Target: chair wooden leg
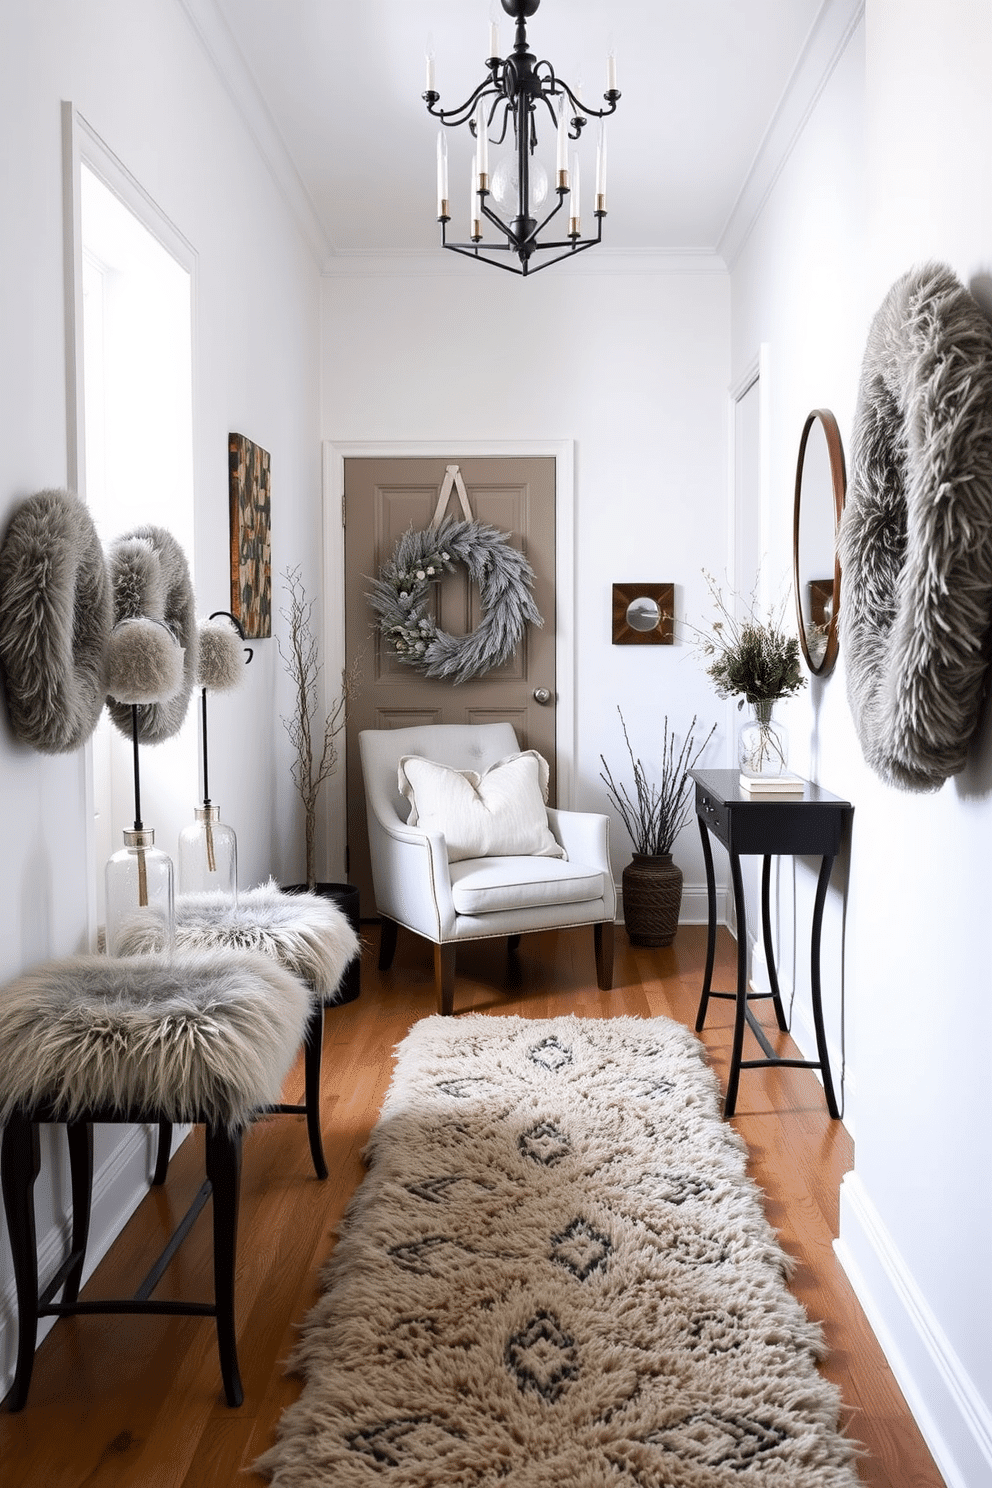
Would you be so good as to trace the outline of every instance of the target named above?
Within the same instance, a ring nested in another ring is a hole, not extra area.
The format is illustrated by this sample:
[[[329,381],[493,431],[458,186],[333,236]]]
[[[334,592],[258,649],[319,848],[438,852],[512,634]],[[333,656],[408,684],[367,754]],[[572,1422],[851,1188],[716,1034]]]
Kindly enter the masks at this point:
[[[39,1301],[37,1247],[34,1200],[34,1185],[40,1170],[40,1143],[37,1125],[15,1111],[5,1126],[0,1151],[0,1173],[7,1227],[15,1277],[18,1323],[17,1355],[14,1381],[7,1398],[9,1411],[20,1411],[26,1402],[32,1374],[36,1344]]]
[[[614,921],[607,921],[594,924],[594,944],[598,986],[602,990],[611,990],[613,986],[614,944]]]
[[[384,916],[380,916],[380,938],[378,964],[378,970],[384,971],[390,968],[396,950],[398,927],[396,922]]]
[[[522,938],[520,934],[513,934],[508,937],[507,945],[508,951],[512,953],[518,949]]]
[[[238,1365],[234,1305],[242,1138],[240,1130],[230,1132],[225,1129],[208,1126],[205,1133],[206,1172],[212,1189],[214,1251],[214,1283],[217,1332],[221,1369],[227,1404],[235,1408],[243,1403],[244,1393]]]
[[[438,1002],[438,1010],[441,1015],[450,1016],[453,1012],[456,950],[454,943],[434,945],[435,980]]]
[[[63,1305],[77,1302],[82,1278],[90,1224],[93,1172],[93,1130],[91,1122],[72,1122],[66,1125],[70,1160],[72,1211],[71,1252],[73,1264],[66,1277],[61,1299]]]
[[[304,1050],[305,1098],[306,1122],[311,1155],[317,1179],[323,1180],[327,1178],[328,1172],[322,1146],[320,1098],[321,1063],[324,1028],[324,1006],[316,999],[306,1027]]]

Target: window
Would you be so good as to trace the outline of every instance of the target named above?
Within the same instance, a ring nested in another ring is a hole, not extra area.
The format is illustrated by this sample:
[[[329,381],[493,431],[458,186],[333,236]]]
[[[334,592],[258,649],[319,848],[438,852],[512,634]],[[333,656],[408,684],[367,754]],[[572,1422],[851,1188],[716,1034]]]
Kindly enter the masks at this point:
[[[78,151],[77,338],[77,376],[81,376],[83,438],[76,450],[77,479],[104,545],[137,526],[151,523],[166,528],[184,549],[192,570],[194,537],[192,397],[192,253],[140,189],[73,114]],[[155,827],[157,844],[174,857],[178,832],[190,820],[198,795],[197,710],[192,706],[182,731],[170,741],[140,750],[141,814],[146,826]],[[104,714],[91,746],[94,830],[93,855],[96,924],[104,922],[103,868],[108,857],[122,845],[122,831],[134,822],[133,748]]]

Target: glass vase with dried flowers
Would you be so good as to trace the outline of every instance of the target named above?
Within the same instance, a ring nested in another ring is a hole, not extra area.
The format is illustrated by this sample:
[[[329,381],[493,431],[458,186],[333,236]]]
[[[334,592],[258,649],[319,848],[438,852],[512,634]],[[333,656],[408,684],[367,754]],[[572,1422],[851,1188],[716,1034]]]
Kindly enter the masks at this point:
[[[775,703],[800,691],[807,683],[801,664],[798,638],[783,627],[784,603],[759,616],[753,596],[740,618],[732,612],[713,576],[704,571],[710,594],[718,614],[707,631],[696,630],[697,647],[706,663],[705,669],[721,698],[738,697],[738,710],[749,704],[753,715],[741,725],[738,741],[738,760],[742,776],[753,778],[776,777],[788,771],[788,742],[785,728],[772,716]]]

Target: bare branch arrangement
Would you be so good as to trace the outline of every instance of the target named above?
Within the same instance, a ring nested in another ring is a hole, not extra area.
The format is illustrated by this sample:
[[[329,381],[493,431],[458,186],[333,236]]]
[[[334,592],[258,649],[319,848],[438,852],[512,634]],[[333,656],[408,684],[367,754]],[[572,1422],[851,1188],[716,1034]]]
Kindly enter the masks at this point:
[[[287,606],[279,611],[289,628],[286,646],[277,638],[279,653],[295,691],[293,713],[280,716],[296,756],[290,773],[302,801],[305,817],[305,854],[307,887],[312,891],[316,884],[315,846],[318,796],[323,783],[336,770],[339,760],[338,737],[346,725],[349,705],[357,694],[360,675],[360,663],[357,659],[342,671],[340,686],[320,724],[319,680],[322,669],[313,623],[314,599],[307,597],[300,566],[296,565],[283,573],[284,587],[288,596]]]
[[[664,721],[660,785],[649,781],[643,762],[634,756],[622,710],[618,707],[625,741],[633,770],[634,792],[633,798],[624,783],[617,783],[602,754],[601,759],[605,772],[600,777],[630,836],[636,853],[653,856],[669,854],[679,833],[688,821],[691,808],[688,773],[695,765],[716,729],[715,723],[698,748],[694,748],[695,714],[681,748],[676,752],[676,736],[669,732],[667,714]]]

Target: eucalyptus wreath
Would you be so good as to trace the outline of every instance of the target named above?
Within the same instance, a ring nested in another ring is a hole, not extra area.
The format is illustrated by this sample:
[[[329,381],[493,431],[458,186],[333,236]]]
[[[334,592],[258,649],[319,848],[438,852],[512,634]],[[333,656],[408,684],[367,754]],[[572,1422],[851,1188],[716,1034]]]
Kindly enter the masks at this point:
[[[531,593],[535,575],[525,557],[511,544],[508,534],[476,521],[446,521],[436,528],[409,529],[400,539],[391,558],[383,566],[367,594],[380,633],[399,661],[420,670],[426,677],[448,679],[457,683],[479,676],[509,659],[521,641],[526,624],[544,625]],[[440,581],[445,571],[453,571],[457,563],[463,563],[480,593],[482,616],[478,628],[461,637],[439,629],[429,611],[432,585]]]

